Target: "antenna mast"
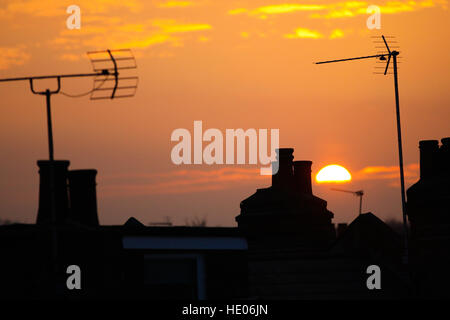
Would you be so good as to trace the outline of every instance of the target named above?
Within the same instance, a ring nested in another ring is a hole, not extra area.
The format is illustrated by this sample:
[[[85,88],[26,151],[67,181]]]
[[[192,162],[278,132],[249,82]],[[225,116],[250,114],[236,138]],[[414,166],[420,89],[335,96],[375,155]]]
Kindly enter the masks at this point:
[[[360,198],[359,205],[359,215],[363,214],[362,213],[362,200],[364,193],[364,191],[363,190],[353,191],[345,190],[334,188],[333,188],[330,190],[344,192],[354,194],[354,195],[359,197]]]
[[[384,36],[382,36],[383,41],[387,50],[387,53],[358,57],[335,60],[324,61],[320,62],[316,62],[316,64],[322,64],[355,60],[358,60],[372,58],[377,58],[382,61],[386,60],[386,55],[388,57],[384,73],[386,76],[391,58],[393,59],[394,86],[395,91],[396,113],[397,127],[398,149],[399,160],[400,178],[401,190],[402,212],[403,216],[404,238],[405,251],[404,256],[404,262],[408,264],[408,233],[406,209],[405,183],[404,178],[403,157],[402,144],[402,140],[400,116],[399,100],[398,79],[397,60],[399,53],[398,51],[391,51],[388,45]]]

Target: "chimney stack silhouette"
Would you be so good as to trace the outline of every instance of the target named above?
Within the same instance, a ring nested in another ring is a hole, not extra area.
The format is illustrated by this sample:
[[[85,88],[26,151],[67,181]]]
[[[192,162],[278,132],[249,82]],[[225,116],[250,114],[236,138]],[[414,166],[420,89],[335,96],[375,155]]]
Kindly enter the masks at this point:
[[[82,170],[68,170],[70,162],[66,160],[53,160],[54,211],[55,217],[52,216],[52,209],[53,203],[51,189],[51,173],[49,160],[39,160],[37,163],[39,167],[40,180],[39,193],[39,201],[37,219],[37,224],[51,224],[55,218],[55,223],[60,225],[69,222],[73,222],[87,226],[99,226],[97,208],[96,185],[95,177],[96,179],[97,170],[92,169]]]
[[[439,150],[440,168],[440,172],[448,179],[450,179],[450,137],[445,138],[441,139],[442,144]]]
[[[296,191],[303,194],[307,194],[312,195],[311,172],[312,161],[293,161],[294,175],[294,186]]]
[[[423,140],[419,142],[420,154],[420,179],[427,179],[435,176],[437,172],[438,166],[438,150],[439,152],[438,140]]]
[[[275,175],[272,175],[272,186],[275,188],[292,191],[294,190],[299,193],[309,194],[312,195],[311,176],[311,171],[312,161],[293,161],[294,157],[293,155],[294,149],[290,148],[282,148],[276,150],[277,154],[277,162],[275,162],[279,169]]]
[[[423,140],[419,142],[420,154],[420,180],[410,187],[407,191],[407,212],[411,226],[412,236],[415,238],[421,238],[436,233],[438,229],[443,229],[443,225],[450,225],[450,189],[449,175],[450,165],[449,148],[450,138],[442,138],[442,144],[439,149],[438,140]]]
[[[68,210],[67,172],[70,162],[66,160],[55,160],[53,163],[53,176],[54,186],[53,184],[55,201],[54,200],[55,208],[55,222],[59,224],[64,222],[67,216]],[[52,223],[53,219],[52,214],[51,178],[50,161],[48,160],[38,160],[37,163],[39,167],[40,182],[39,191],[39,202],[37,218],[37,224],[48,223]]]
[[[274,175],[272,175],[272,186],[276,188],[286,189],[290,189],[293,185],[293,167],[292,169],[293,161],[293,155],[294,149],[290,148],[282,148],[276,150],[277,156],[277,162],[275,162],[275,165],[278,165],[278,172]]]
[[[249,248],[255,248],[259,247],[276,249],[281,248],[285,249],[302,247],[315,248],[326,246],[335,239],[336,233],[332,223],[333,213],[327,210],[327,202],[313,195],[312,190],[311,171],[312,161],[293,161],[293,148],[282,148],[277,150],[277,163],[273,164],[279,166],[278,172],[272,176],[272,187],[257,189],[256,193],[241,202],[241,212],[236,218],[239,227],[246,235],[249,242]]]
[[[410,248],[412,265],[411,266],[412,273],[417,275],[417,287],[420,291],[439,296],[447,296],[450,283],[450,277],[449,273],[450,261],[449,251],[450,243],[450,159],[449,155],[450,145],[450,137],[441,139],[442,144],[439,148],[437,140],[425,140],[419,142],[420,152],[420,179],[407,190],[407,213],[410,224],[411,235]]]
[[[93,169],[86,169],[84,170],[72,170],[68,172],[68,176],[70,200],[70,205],[69,216],[72,221],[85,225],[93,226],[97,226],[99,225],[97,209],[96,184],[96,180],[97,170]]]

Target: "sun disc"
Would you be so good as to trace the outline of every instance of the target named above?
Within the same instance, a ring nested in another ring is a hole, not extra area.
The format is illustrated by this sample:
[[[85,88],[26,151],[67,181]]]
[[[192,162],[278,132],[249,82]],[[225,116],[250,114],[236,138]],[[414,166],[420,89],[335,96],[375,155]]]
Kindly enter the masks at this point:
[[[318,183],[335,182],[343,182],[350,181],[351,179],[351,175],[347,169],[342,166],[334,164],[330,165],[328,165],[324,167],[318,172],[316,176],[316,180]]]

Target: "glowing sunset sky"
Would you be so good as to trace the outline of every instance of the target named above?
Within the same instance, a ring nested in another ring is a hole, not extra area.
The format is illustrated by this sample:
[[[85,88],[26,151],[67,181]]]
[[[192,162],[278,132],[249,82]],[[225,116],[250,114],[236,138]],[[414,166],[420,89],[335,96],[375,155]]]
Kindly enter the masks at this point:
[[[206,165],[176,166],[170,160],[172,130],[179,128],[193,129],[194,120],[202,120],[204,128],[280,129],[280,146],[294,148],[295,160],[313,160],[313,176],[327,164],[339,164],[350,170],[352,181],[342,186],[350,190],[364,190],[364,211],[371,211],[382,218],[401,217],[394,96],[392,75],[386,76],[374,74],[382,65],[370,60],[315,66],[314,61],[374,54],[378,49],[373,37],[383,34],[397,37],[400,54],[399,78],[407,187],[418,179],[418,141],[422,139],[439,139],[450,135],[450,92],[448,88],[450,23],[448,0],[405,1],[249,1],[218,0],[189,1],[89,0],[51,1],[47,0],[11,1],[0,2],[0,78],[91,71],[91,66],[85,53],[92,50],[131,48],[136,56],[140,81],[136,96],[132,99],[91,101],[88,97],[73,99],[60,95],[52,97],[56,159],[70,159],[72,169],[97,168],[99,218],[102,224],[121,224],[132,215],[144,223],[164,220],[168,215],[175,224],[183,224],[188,217],[207,217],[208,225],[235,225],[234,218],[239,212],[239,203],[257,189],[270,185],[270,177],[259,176],[259,166],[210,166]],[[0,130],[0,218],[29,222],[35,222],[38,200],[38,169],[35,160],[47,158],[47,139],[44,97],[32,95],[27,82],[0,83],[1,107]],[[317,184],[313,179],[313,192],[328,201],[328,208],[335,213],[334,222],[344,222],[354,218],[359,206],[356,197],[331,191],[329,185]],[[87,91],[93,86],[91,79],[63,80],[62,91],[74,94]],[[68,30],[66,8],[73,3],[81,7],[81,30]],[[381,6],[381,30],[369,30],[366,25],[368,5]],[[49,82],[42,82],[39,87],[54,86]]]

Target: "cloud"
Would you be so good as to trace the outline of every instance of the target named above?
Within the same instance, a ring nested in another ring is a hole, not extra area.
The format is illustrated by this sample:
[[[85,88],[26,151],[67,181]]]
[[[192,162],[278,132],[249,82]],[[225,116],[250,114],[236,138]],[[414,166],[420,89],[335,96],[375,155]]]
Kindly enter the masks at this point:
[[[139,50],[158,45],[167,45],[163,50],[167,51],[174,47],[181,47],[188,41],[195,43],[204,43],[206,38],[204,33],[212,29],[211,24],[189,20],[185,21],[178,19],[164,19],[155,17],[151,19],[141,13],[146,9],[165,11],[161,8],[183,7],[190,6],[192,1],[177,1],[171,0],[154,2],[149,4],[141,0],[103,0],[99,1],[83,0],[78,0],[75,4],[81,8],[81,28],[77,30],[68,30],[65,26],[65,21],[68,16],[66,9],[68,5],[67,2],[54,0],[10,0],[0,8],[0,18],[25,22],[14,25],[9,25],[24,28],[34,25],[44,17],[57,19],[45,19],[45,25],[54,25],[58,20],[58,26],[50,39],[46,38],[45,43],[58,51],[59,58],[65,60],[76,60],[74,53],[95,50],[102,50],[106,48],[122,48],[131,47]],[[15,52],[8,51],[3,53],[2,64],[3,68],[14,63],[11,59],[7,58]],[[193,33],[201,33],[194,36],[189,36]],[[158,52],[151,52],[159,57]],[[25,61],[24,56],[20,61]],[[140,50],[141,55],[144,50]]]
[[[325,6],[323,5],[314,5],[294,4],[282,4],[278,5],[273,5],[261,7],[256,9],[251,12],[254,14],[262,13],[265,14],[277,14],[293,12],[298,11],[312,11],[321,10],[325,8]]]
[[[317,39],[321,38],[324,36],[319,32],[314,30],[310,30],[305,28],[297,28],[293,34],[288,34],[284,35],[285,38],[294,39],[300,38]]]
[[[172,47],[177,47],[182,46],[187,39],[189,34],[206,32],[212,29],[211,24],[201,23],[185,23],[172,19],[149,19],[132,23],[125,23],[119,18],[109,18],[95,25],[84,26],[75,34],[70,30],[64,29],[60,33],[51,43],[67,50],[71,50],[78,49],[84,46],[90,49],[119,48],[131,48],[144,49],[156,45],[167,44]],[[96,21],[97,17],[90,17]],[[207,39],[204,36],[202,40]],[[104,36],[108,33],[108,37]],[[199,39],[198,35],[195,39]]]
[[[231,15],[234,15],[246,13],[250,16],[254,16],[263,19],[265,19],[267,15],[274,15],[279,14],[290,13],[300,11],[313,11],[322,10],[326,8],[324,5],[306,4],[279,4],[277,5],[271,5],[259,7],[251,10],[244,8],[239,8],[230,10],[227,12]]]
[[[243,38],[248,38],[250,36],[248,32],[244,32],[244,31],[240,33],[240,36]]]
[[[190,1],[177,1],[169,0],[169,1],[159,4],[158,7],[163,8],[167,8],[182,7],[186,7],[191,6],[194,4]]]
[[[248,9],[244,8],[235,8],[237,9],[232,9],[228,11],[228,14],[232,15],[236,15],[248,12]]]
[[[354,180],[399,180],[400,177],[399,168],[398,166],[370,166],[364,168],[353,175]],[[420,168],[418,164],[410,164],[406,166],[405,165],[404,170],[405,180],[408,182],[413,182],[419,178],[419,172]]]
[[[0,47],[0,69],[7,69],[12,66],[15,65],[22,65],[28,61],[30,59],[31,55],[26,52],[24,46],[18,46],[14,47]]]
[[[232,9],[227,12],[231,15],[244,14],[262,19],[266,19],[268,15],[276,15],[297,12],[315,12],[310,14],[310,18],[323,18],[328,19],[353,17],[359,15],[367,15],[367,8],[371,3],[363,1],[346,1],[323,4],[303,4],[297,3],[270,5],[254,8],[255,9],[240,8]],[[404,12],[408,12],[421,10],[425,8],[440,7],[447,10],[447,0],[426,0],[417,2],[409,0],[401,1],[386,1],[379,5],[382,14],[394,14]]]
[[[329,38],[331,39],[335,39],[344,37],[344,33],[343,31],[339,29],[336,29],[332,31]]]
[[[317,18],[330,19],[354,17],[360,15],[368,15],[367,8],[371,3],[360,1],[349,1],[347,2],[341,2],[327,5],[324,13],[314,13],[309,16],[312,18]],[[447,8],[447,0],[427,0],[419,2],[407,0],[405,1],[386,1],[381,4],[376,4],[380,9],[381,14],[393,14],[417,11],[427,8],[438,7],[445,9]]]
[[[103,189],[107,196],[145,195],[152,194],[177,194],[201,192],[234,188],[245,183],[254,184],[259,181],[268,179],[264,176],[261,177],[259,168],[235,168],[225,167],[217,170],[180,170],[158,174],[144,174],[111,176],[105,177],[103,182],[104,186]],[[133,180],[133,184],[128,182]]]
[[[209,38],[205,36],[201,36],[197,38],[197,41],[200,42],[206,42],[210,41],[210,38]]]
[[[246,185],[257,186],[265,183],[270,184],[270,179],[266,176],[261,176],[259,168],[251,168],[223,167],[219,169],[209,170],[192,169],[188,170],[178,170],[162,173],[154,173],[117,174],[102,177],[99,183],[101,187],[102,196],[127,196],[160,195],[181,194],[223,190],[235,188],[238,186]],[[389,186],[398,186],[399,172],[398,166],[368,166],[353,174],[353,180],[386,180]],[[405,167],[405,178],[408,183],[416,181],[419,176],[419,164],[410,164]]]
[[[212,29],[212,26],[208,24],[180,24],[178,23],[174,20],[155,20],[151,23],[155,26],[161,27],[160,28],[161,32],[166,33],[181,33],[206,30]]]
[[[66,10],[70,3],[70,2],[55,0],[14,0],[5,5],[4,9],[0,9],[0,17],[5,17],[14,18],[18,15],[27,15],[39,17],[48,17],[67,16]],[[137,0],[128,0],[124,1],[110,0],[95,1],[89,0],[77,0],[75,4],[81,8],[82,14],[98,14],[110,12],[117,10],[121,11],[126,10],[132,12],[138,12],[141,8],[141,1]]]

